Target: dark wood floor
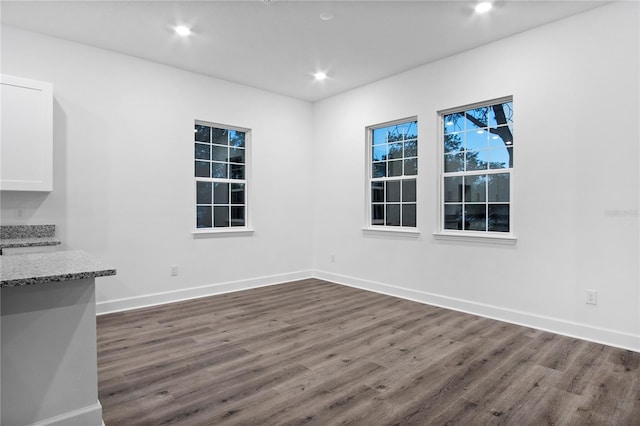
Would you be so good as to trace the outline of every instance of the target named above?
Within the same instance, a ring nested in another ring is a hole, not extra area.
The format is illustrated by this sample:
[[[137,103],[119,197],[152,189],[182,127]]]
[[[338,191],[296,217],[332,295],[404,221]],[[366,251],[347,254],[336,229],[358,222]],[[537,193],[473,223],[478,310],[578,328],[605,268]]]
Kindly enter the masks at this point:
[[[640,353],[628,351],[312,279],[98,317],[99,395],[106,425],[296,425],[307,424],[406,425],[487,425],[640,425]]]

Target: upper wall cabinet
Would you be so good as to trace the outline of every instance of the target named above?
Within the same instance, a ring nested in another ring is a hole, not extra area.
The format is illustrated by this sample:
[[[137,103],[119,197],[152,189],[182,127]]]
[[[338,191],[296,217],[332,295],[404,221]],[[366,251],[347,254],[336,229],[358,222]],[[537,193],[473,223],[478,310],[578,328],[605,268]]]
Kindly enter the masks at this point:
[[[6,75],[2,75],[0,89],[1,107],[0,111],[1,123],[0,156],[0,190],[23,191],[52,191],[53,145],[53,96],[52,85],[48,83]]]

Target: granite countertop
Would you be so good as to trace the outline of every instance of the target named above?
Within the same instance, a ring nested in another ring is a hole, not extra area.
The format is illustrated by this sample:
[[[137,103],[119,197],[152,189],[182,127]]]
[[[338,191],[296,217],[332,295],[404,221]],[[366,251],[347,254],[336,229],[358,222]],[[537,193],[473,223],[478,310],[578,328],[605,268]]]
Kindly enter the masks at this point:
[[[27,238],[20,238],[0,239],[0,250],[5,248],[24,247],[49,246],[52,246],[61,244],[61,241],[54,237],[29,237]]]
[[[101,262],[84,251],[79,250],[42,253],[17,254],[0,256],[0,288],[22,286],[98,277],[116,275],[116,269]]]
[[[0,227],[0,251],[4,248],[23,247],[52,246],[62,244],[55,236],[55,225],[6,225]]]

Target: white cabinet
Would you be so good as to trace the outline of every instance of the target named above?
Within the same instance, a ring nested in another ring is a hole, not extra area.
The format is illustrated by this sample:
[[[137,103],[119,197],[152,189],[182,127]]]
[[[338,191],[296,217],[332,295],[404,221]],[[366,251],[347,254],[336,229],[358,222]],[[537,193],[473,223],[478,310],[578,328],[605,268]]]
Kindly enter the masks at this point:
[[[52,191],[53,147],[53,93],[51,84],[44,82],[6,75],[2,75],[0,87],[1,109],[0,108],[1,126],[0,153],[0,190],[27,191]]]

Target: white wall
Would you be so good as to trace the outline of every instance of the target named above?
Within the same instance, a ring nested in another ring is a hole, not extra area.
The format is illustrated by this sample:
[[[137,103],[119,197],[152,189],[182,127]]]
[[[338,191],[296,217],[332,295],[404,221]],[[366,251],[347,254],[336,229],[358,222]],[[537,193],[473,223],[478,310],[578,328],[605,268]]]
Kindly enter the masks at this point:
[[[296,100],[76,44],[10,28],[2,28],[2,72],[54,83],[55,170],[53,191],[50,195],[2,193],[2,223],[55,223],[65,248],[85,249],[118,268],[118,276],[96,280],[99,312],[313,275],[348,284],[640,350],[639,228],[638,221],[639,60],[638,5],[630,2],[599,8],[402,74],[312,105]],[[518,241],[515,247],[436,241],[431,234],[437,230],[438,193],[436,111],[507,95],[514,95],[516,138],[513,217]],[[191,127],[194,118],[253,128],[253,165],[252,198],[255,235],[246,237],[195,239],[191,236],[193,195]],[[363,236],[365,181],[365,126],[416,115],[420,122],[419,238]],[[584,289],[598,289],[599,305],[590,307],[584,303]],[[15,219],[14,210],[27,207],[27,220]],[[180,276],[169,277],[170,264],[178,264]]]
[[[54,188],[51,194],[2,193],[2,224],[55,224],[64,249],[84,249],[117,268],[117,277],[97,279],[98,309],[103,311],[273,282],[277,282],[311,274],[311,204],[309,164],[312,109],[308,103],[126,56],[9,27],[2,27],[2,73],[51,82],[54,88]],[[252,128],[253,173],[249,188],[254,234],[250,236],[194,239],[192,235],[194,209],[193,156],[193,119]],[[26,208],[27,219],[15,219],[16,208]],[[168,266],[178,265],[180,275],[171,278]],[[186,291],[197,286],[220,285],[212,288]],[[156,297],[150,296],[161,292],[174,292]]]
[[[314,104],[314,268],[319,276],[345,283],[623,346],[640,350],[640,312],[638,228],[639,54],[639,4],[629,2],[607,6],[433,63]],[[431,234],[438,230],[437,111],[508,95],[514,98],[515,153],[513,225],[518,240],[516,246],[438,241]],[[363,236],[366,162],[365,126],[416,115],[419,121],[419,238]],[[598,290],[598,306],[585,305],[585,288]]]

